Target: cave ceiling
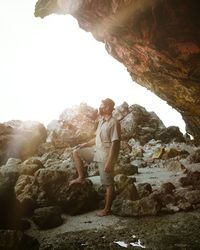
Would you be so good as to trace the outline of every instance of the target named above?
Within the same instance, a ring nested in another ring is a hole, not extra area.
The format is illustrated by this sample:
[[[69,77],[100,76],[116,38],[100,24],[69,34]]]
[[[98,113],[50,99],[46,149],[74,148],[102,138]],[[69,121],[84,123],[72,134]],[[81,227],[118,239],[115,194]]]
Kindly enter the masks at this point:
[[[200,1],[196,0],[40,0],[36,3],[35,10],[35,16],[43,18],[53,13],[62,14],[69,14],[75,17],[78,21],[80,27],[85,30],[92,33],[95,39],[104,43],[108,53],[125,65],[129,73],[134,81],[148,89],[164,100],[181,114],[186,124],[186,131],[192,135],[198,141],[200,137],[200,33]]]

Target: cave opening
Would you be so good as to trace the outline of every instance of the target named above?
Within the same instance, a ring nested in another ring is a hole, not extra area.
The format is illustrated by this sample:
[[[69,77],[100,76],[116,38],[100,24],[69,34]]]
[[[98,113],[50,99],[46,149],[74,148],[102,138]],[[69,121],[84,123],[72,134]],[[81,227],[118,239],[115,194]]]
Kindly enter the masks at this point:
[[[16,16],[16,21],[14,24],[9,18],[5,11],[2,16],[4,23],[7,23],[8,29],[3,30],[5,33],[3,41],[6,45],[7,52],[4,51],[1,61],[4,69],[4,73],[1,77],[4,84],[4,91],[1,92],[1,101],[4,102],[4,109],[1,114],[1,122],[13,119],[23,119],[21,120],[34,119],[40,121],[47,125],[53,119],[58,119],[59,115],[66,107],[79,104],[85,102],[94,107],[97,107],[102,99],[108,96],[115,100],[117,105],[121,105],[125,100],[129,105],[138,104],[144,107],[149,111],[154,111],[160,118],[166,126],[174,125],[179,127],[182,132],[185,133],[185,124],[181,116],[176,110],[171,108],[167,103],[145,88],[135,83],[131,78],[124,65],[116,60],[108,54],[103,43],[97,42],[89,32],[86,32],[79,27],[76,19],[69,15],[61,16],[55,15],[51,15],[42,20],[34,17],[32,13],[34,8],[33,3],[29,3],[22,0],[21,4],[15,5],[15,8],[10,8],[10,3],[4,3],[4,10],[8,10],[12,12],[12,16]],[[16,95],[13,96],[9,90],[12,87]],[[11,109],[10,101],[13,104]],[[9,44],[6,39],[10,39]]]

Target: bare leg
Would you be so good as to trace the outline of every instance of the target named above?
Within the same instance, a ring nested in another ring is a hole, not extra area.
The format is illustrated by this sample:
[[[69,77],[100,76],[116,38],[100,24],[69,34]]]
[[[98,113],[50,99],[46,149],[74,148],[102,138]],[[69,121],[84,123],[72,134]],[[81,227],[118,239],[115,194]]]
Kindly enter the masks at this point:
[[[111,208],[113,199],[114,189],[113,185],[108,186],[106,188],[105,201],[105,205],[104,209],[97,213],[97,216],[107,216],[111,214]]]
[[[83,183],[85,180],[85,176],[83,167],[83,163],[81,159],[80,158],[79,153],[79,149],[75,149],[73,152],[73,157],[76,169],[78,173],[78,177],[70,182],[69,185],[69,186],[76,183]]]

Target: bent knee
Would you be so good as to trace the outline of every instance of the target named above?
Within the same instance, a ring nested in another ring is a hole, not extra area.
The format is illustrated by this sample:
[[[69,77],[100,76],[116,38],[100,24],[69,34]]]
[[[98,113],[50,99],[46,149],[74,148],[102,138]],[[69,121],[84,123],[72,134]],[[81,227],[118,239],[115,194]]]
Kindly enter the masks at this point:
[[[73,157],[80,157],[79,152],[79,150],[81,149],[77,148],[73,150]]]

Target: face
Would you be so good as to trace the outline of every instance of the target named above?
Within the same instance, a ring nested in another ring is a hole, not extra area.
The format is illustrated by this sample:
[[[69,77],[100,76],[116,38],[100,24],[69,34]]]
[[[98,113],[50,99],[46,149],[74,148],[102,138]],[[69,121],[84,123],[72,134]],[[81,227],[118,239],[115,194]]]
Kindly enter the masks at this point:
[[[107,108],[105,104],[103,103],[102,102],[99,108],[99,113],[102,117],[103,116],[107,114]]]

